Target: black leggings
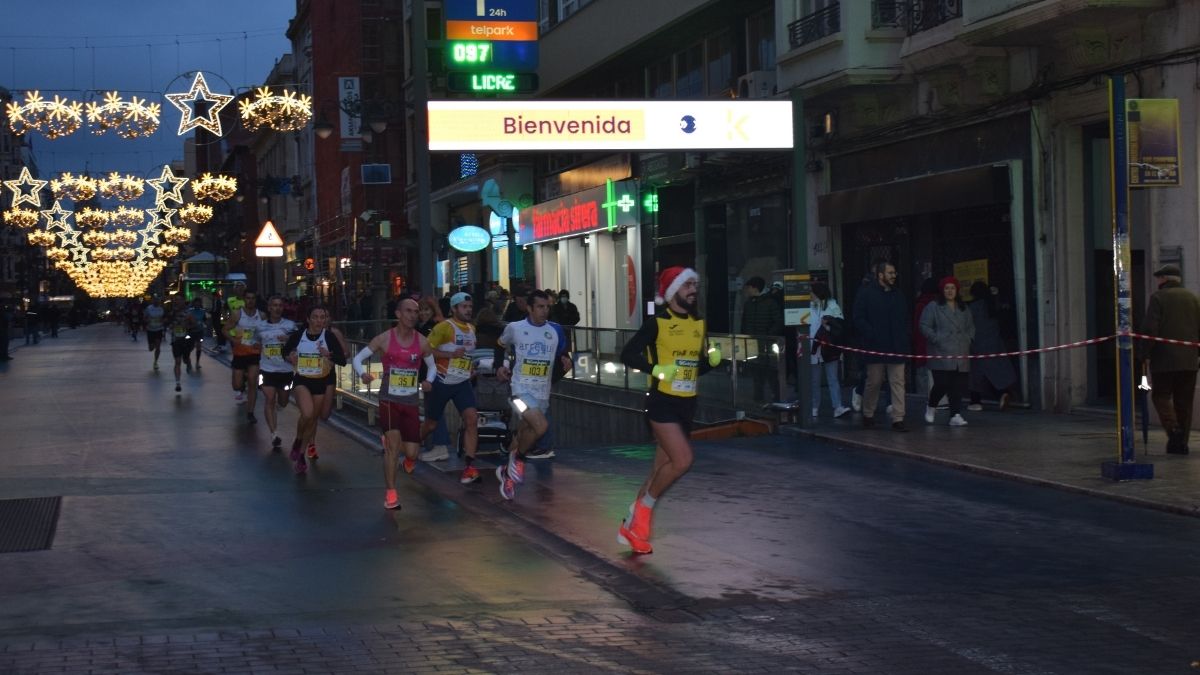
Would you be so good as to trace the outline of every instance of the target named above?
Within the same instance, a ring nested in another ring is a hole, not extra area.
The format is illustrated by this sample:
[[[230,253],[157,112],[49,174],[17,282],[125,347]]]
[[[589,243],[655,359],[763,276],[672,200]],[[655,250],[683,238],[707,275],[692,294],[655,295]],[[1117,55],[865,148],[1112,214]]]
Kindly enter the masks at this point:
[[[967,388],[968,378],[968,373],[951,370],[932,370],[933,384],[929,394],[928,405],[935,408],[944,394],[948,398],[951,415],[961,414],[961,401],[963,394]]]

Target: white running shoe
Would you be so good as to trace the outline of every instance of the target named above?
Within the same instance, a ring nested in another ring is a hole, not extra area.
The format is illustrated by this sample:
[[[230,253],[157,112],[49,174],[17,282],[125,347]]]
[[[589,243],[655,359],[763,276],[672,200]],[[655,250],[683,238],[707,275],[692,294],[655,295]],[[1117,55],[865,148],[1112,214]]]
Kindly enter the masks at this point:
[[[819,415],[819,410],[818,408],[814,408],[813,410],[812,408],[812,417],[816,419]]]
[[[852,396],[851,405],[852,409],[856,412],[861,412],[862,408],[862,395],[856,391],[852,391]]]
[[[449,458],[448,446],[444,445],[435,445],[432,449],[419,455],[419,460],[426,462],[444,461]]]
[[[834,410],[833,414],[834,418],[840,418],[842,417],[851,411],[851,408],[843,406],[840,406]]]
[[[236,391],[234,395],[235,404],[240,404],[245,402],[246,398],[244,392],[240,391]]]
[[[956,414],[949,419],[949,425],[957,427],[966,426],[969,424],[960,414]]]
[[[935,408],[931,407],[927,405],[925,410],[924,417],[926,423],[930,424],[934,424],[935,414]]]
[[[968,411],[982,411],[984,407],[980,404],[976,403],[972,403],[967,406]]]
[[[533,449],[526,455],[526,459],[534,459],[538,460],[545,459],[550,459],[556,457],[556,452],[552,449]]]

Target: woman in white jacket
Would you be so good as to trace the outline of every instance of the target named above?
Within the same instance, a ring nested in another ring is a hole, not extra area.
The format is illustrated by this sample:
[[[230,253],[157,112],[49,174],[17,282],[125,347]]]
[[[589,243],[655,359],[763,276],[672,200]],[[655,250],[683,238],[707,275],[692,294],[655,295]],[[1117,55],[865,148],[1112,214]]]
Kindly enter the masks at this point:
[[[844,314],[825,283],[817,282],[812,285],[812,294],[814,298],[811,308],[811,316],[809,325],[812,398],[812,415],[815,419],[819,413],[821,398],[821,377],[824,372],[828,385],[834,418],[840,418],[851,410],[842,403],[839,371],[841,351],[834,345],[844,332]]]

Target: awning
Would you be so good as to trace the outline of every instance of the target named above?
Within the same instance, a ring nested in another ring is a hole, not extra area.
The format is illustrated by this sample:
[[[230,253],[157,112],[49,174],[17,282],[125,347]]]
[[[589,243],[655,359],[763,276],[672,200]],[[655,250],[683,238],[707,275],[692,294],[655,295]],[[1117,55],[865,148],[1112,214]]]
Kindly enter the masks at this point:
[[[992,165],[872,185],[829,193],[818,197],[818,217],[820,225],[827,226],[878,220],[924,213],[947,211],[983,206],[1008,203],[1011,199],[1010,173],[1008,165]]]

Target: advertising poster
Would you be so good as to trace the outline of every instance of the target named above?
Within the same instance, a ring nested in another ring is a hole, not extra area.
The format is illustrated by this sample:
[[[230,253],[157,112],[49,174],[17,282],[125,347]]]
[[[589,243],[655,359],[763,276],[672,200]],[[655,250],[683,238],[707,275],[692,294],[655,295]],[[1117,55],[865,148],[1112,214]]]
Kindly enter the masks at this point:
[[[1126,104],[1126,117],[1130,187],[1180,186],[1180,119],[1178,99],[1127,99]]]

